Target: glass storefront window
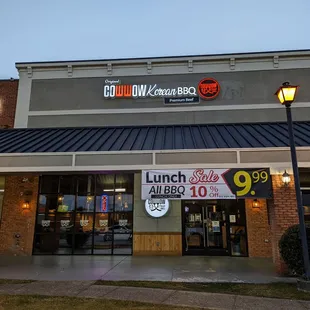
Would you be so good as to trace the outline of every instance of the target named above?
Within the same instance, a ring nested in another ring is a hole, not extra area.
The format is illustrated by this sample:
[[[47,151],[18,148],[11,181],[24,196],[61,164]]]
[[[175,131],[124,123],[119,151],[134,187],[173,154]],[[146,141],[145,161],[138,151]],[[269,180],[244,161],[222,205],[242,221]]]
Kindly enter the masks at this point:
[[[40,182],[40,190],[37,211],[34,246],[34,253],[59,254],[120,254],[127,255],[132,253],[133,194],[133,175],[129,174],[124,175],[114,174],[107,175],[84,175],[42,176]]]
[[[41,178],[40,187],[40,192],[43,194],[57,194],[59,191],[59,176],[55,176],[54,175],[50,176],[45,176]]]
[[[40,195],[39,196],[38,207],[37,212],[41,214],[44,214],[52,212],[56,212],[58,204],[58,195],[56,194],[42,194]]]
[[[94,211],[94,204],[95,206],[94,196],[90,195],[78,195],[77,198],[77,206],[76,211],[79,212],[90,212]]]
[[[114,224],[113,228],[114,232],[113,237],[113,245],[114,253],[121,254],[129,254],[131,253],[132,241],[132,234],[133,222],[132,213],[126,213],[128,212],[124,213],[115,213],[114,216]]]
[[[96,212],[102,213],[101,212],[105,213],[112,212],[113,212],[114,206],[114,192],[110,192],[106,193],[99,195],[96,196]]]
[[[57,212],[59,213],[63,213],[70,212],[74,211],[75,207],[75,195],[64,195],[60,194],[58,197],[58,201]]]

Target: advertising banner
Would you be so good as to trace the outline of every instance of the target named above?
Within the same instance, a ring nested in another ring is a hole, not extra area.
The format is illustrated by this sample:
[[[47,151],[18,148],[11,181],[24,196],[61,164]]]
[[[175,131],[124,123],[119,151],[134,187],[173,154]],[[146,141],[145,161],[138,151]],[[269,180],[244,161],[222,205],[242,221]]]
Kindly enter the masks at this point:
[[[142,199],[144,200],[153,198],[174,200],[219,199],[254,198],[272,198],[272,187],[269,169],[261,168],[254,169],[196,169],[162,170],[148,170],[142,171]]]

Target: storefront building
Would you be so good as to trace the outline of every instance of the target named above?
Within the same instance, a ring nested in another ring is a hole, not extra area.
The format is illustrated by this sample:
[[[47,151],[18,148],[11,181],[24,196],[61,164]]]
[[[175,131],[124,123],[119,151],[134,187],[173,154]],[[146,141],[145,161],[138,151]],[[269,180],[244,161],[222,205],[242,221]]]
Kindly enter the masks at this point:
[[[288,143],[285,109],[278,103],[274,93],[285,80],[300,86],[293,111],[297,149],[306,213],[309,202],[310,128],[310,51],[264,53],[113,60],[33,63],[16,63],[20,78],[14,129],[0,131],[0,172],[6,179],[0,233],[1,237],[0,254],[33,255],[39,254],[64,255],[217,255],[273,258],[278,273],[286,270],[279,255],[278,242],[286,228],[298,222]],[[292,179],[285,185],[282,176],[286,170]]]

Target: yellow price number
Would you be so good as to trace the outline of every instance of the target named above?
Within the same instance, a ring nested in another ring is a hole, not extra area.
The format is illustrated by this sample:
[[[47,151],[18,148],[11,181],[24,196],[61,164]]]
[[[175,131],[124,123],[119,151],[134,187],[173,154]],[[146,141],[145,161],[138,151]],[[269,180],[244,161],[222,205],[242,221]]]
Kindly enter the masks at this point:
[[[239,186],[240,190],[236,191],[237,196],[243,196],[247,195],[250,191],[252,187],[252,183],[258,183],[260,180],[262,184],[267,182],[269,177],[267,172],[265,171],[253,171],[251,175],[246,171],[239,171],[235,173],[234,178],[234,183],[238,188]],[[253,195],[256,193],[253,191],[251,191],[251,194]]]
[[[258,172],[260,171],[255,171],[252,173],[253,183],[256,183],[260,181],[260,179],[262,183],[266,183],[267,182],[269,177],[267,172],[265,171]]]

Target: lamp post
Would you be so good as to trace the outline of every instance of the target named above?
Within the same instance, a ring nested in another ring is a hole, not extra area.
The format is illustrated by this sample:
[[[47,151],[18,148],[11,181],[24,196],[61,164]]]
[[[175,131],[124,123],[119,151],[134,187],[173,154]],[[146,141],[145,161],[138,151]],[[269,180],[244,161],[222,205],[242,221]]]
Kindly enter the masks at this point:
[[[305,278],[310,281],[310,267],[308,247],[305,222],[304,219],[304,211],[302,202],[302,198],[300,186],[298,166],[297,159],[294,136],[291,109],[291,105],[295,98],[298,86],[293,86],[286,82],[277,90],[276,94],[281,104],[285,105],[286,109],[288,127],[289,137],[291,156],[294,178],[295,187],[297,204],[299,220],[300,232],[300,236],[302,245],[303,261],[304,262]]]

